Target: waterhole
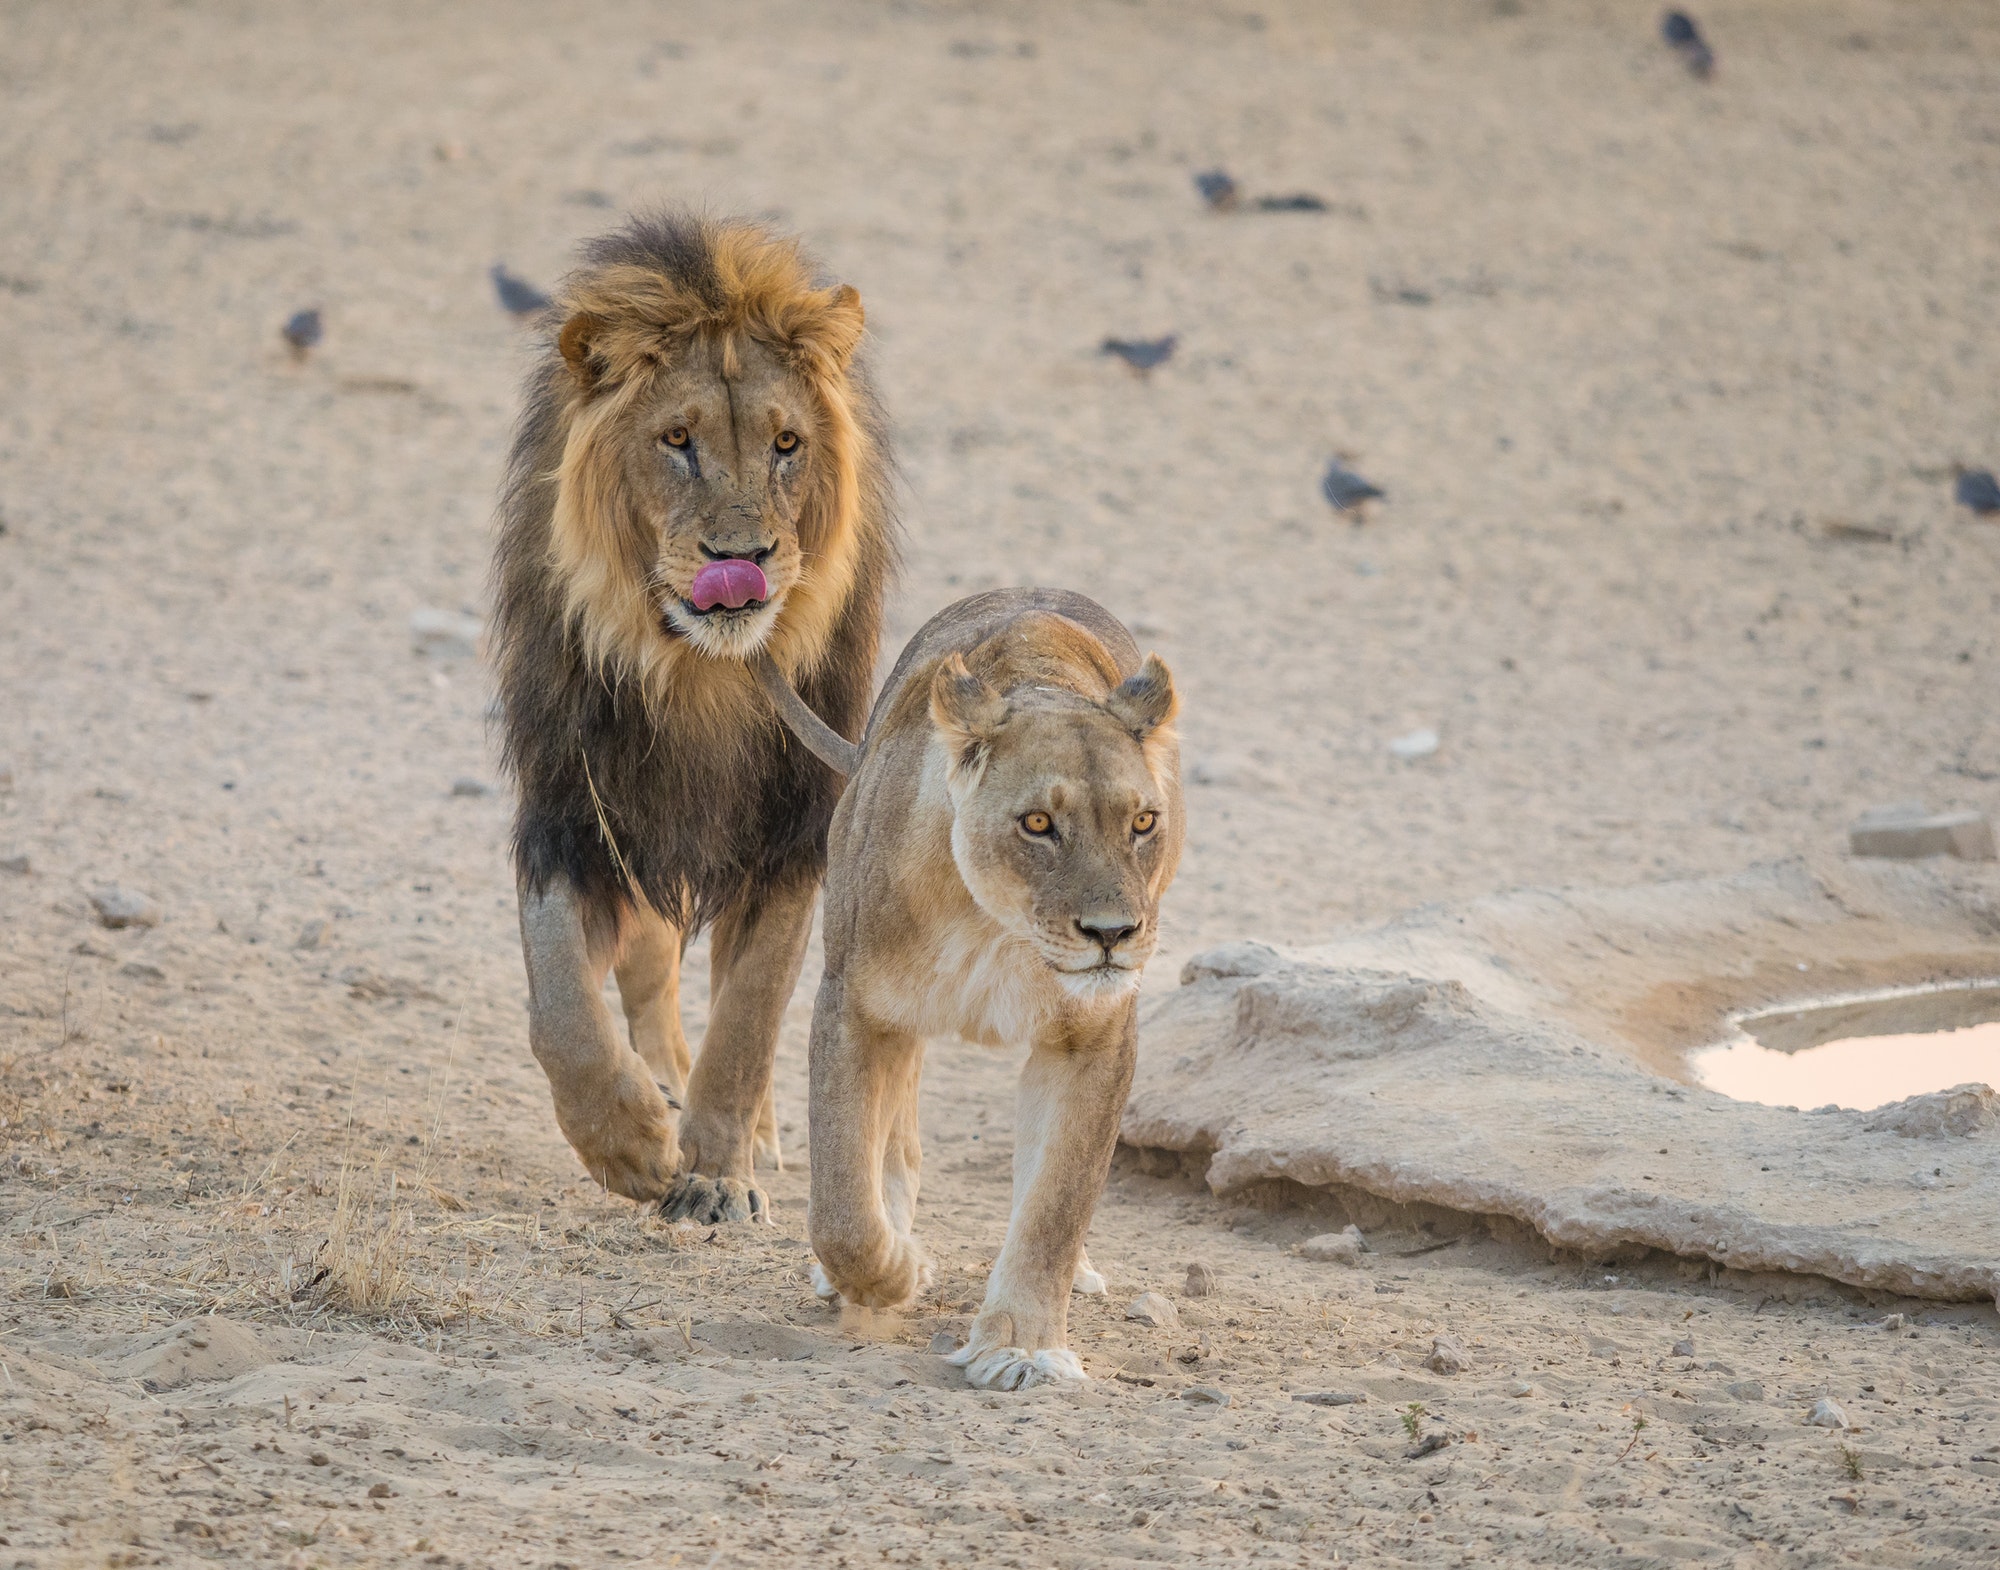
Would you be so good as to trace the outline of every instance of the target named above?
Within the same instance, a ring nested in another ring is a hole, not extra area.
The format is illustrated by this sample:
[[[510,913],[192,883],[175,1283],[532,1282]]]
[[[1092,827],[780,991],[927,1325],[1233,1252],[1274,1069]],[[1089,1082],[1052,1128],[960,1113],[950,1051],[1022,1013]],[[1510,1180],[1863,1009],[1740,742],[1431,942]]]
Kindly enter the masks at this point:
[[[1689,1065],[1702,1085],[1735,1099],[1779,1106],[1871,1109],[1911,1096],[1974,1082],[2000,1088],[2000,980],[1882,992],[1738,1016],[1734,1039],[1692,1055]]]

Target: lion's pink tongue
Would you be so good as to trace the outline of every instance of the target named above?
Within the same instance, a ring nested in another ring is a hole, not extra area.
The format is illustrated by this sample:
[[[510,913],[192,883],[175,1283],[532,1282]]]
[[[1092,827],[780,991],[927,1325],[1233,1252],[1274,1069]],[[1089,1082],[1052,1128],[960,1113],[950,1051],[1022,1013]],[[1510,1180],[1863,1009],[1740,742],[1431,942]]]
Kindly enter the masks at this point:
[[[695,574],[690,597],[697,610],[706,612],[718,604],[730,609],[738,609],[754,601],[760,601],[768,597],[768,584],[762,571],[754,562],[740,559],[726,559],[707,563]]]

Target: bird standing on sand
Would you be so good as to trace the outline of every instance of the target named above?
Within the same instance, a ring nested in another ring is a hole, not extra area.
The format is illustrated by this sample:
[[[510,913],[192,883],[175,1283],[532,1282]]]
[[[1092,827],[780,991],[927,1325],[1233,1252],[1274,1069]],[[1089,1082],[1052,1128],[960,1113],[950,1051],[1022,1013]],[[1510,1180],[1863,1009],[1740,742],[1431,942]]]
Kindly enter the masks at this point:
[[[489,271],[501,307],[518,318],[528,318],[548,309],[553,304],[549,297],[524,280],[510,273],[503,264],[495,262]]]
[[[1661,35],[1664,41],[1681,55],[1689,71],[1698,78],[1706,79],[1712,74],[1715,64],[1714,54],[1693,18],[1680,10],[1668,10],[1661,19]]]
[[[1324,496],[1338,512],[1359,511],[1369,500],[1385,498],[1385,493],[1360,475],[1348,469],[1337,459],[1332,461],[1322,480],[1321,488]]]
[[[323,327],[320,311],[314,308],[300,310],[292,315],[281,328],[281,336],[286,340],[295,358],[303,360],[309,351],[322,341]]]
[[[1142,375],[1163,364],[1172,357],[1177,346],[1177,335],[1170,334],[1159,339],[1133,340],[1105,338],[1099,352],[1119,358]]]
[[[1991,471],[1961,468],[1957,474],[1954,495],[1957,502],[1982,517],[2000,513],[2000,483]]]

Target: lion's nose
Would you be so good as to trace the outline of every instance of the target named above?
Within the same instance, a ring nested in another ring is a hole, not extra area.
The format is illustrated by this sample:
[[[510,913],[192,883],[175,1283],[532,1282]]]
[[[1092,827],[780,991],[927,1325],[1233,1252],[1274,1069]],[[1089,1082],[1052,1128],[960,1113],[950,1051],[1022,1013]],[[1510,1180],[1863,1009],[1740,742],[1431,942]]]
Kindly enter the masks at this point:
[[[1122,913],[1090,913],[1076,917],[1075,924],[1086,938],[1101,945],[1107,954],[1139,931],[1139,925]]]
[[[769,544],[753,548],[717,548],[702,540],[698,546],[706,559],[711,561],[732,560],[745,560],[761,566],[771,554],[774,546]]]

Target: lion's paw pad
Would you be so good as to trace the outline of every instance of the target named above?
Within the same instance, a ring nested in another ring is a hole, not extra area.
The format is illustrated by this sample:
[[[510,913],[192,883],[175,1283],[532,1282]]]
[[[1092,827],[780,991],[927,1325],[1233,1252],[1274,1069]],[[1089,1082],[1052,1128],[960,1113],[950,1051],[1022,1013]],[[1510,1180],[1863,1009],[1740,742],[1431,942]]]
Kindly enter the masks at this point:
[[[1076,1354],[1065,1348],[1045,1348],[1031,1352],[1019,1347],[976,1348],[970,1343],[947,1356],[948,1362],[963,1369],[969,1384],[978,1388],[1019,1390],[1041,1385],[1081,1384],[1089,1381]]]
[[[771,1222],[769,1202],[761,1190],[749,1183],[733,1178],[713,1178],[689,1172],[677,1180],[661,1204],[660,1213],[666,1221],[689,1221],[699,1225],[712,1225],[728,1222],[751,1221]]]

